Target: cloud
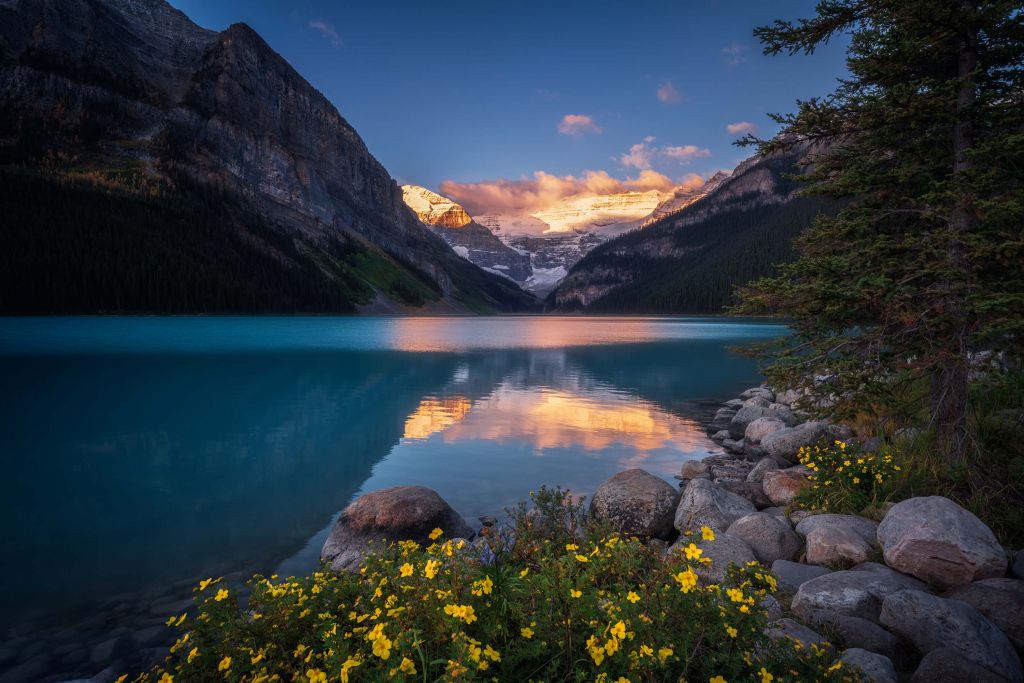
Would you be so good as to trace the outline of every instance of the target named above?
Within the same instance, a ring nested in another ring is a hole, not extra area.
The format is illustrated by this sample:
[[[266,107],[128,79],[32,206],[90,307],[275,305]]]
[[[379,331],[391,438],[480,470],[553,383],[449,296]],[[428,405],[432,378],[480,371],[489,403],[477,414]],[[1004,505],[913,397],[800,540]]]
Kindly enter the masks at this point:
[[[579,114],[566,114],[561,120],[558,125],[558,131],[560,134],[578,137],[590,133],[601,133],[602,129],[598,127],[591,116]]]
[[[564,198],[579,194],[604,195],[629,191],[670,190],[678,185],[665,175],[649,169],[644,169],[635,177],[622,180],[613,177],[605,171],[586,171],[580,176],[567,175],[559,176],[542,171],[534,172],[532,177],[517,180],[501,179],[471,183],[465,183],[447,180],[440,184],[440,192],[460,203],[472,216],[492,213],[529,212],[549,207]],[[683,184],[691,186],[695,182],[704,182],[697,174],[690,174],[682,179]]]
[[[711,152],[706,148],[699,148],[694,145],[685,145],[683,146],[670,146],[663,148],[662,153],[668,158],[680,161],[687,162],[693,159],[711,157]]]
[[[328,40],[333,47],[338,48],[343,47],[342,39],[332,24],[319,20],[313,20],[308,23],[309,28],[315,30]]]
[[[690,191],[694,190],[704,185],[706,179],[697,173],[688,173],[682,178],[678,184],[683,190]]]
[[[733,135],[744,133],[752,133],[756,131],[756,127],[753,123],[745,121],[727,124],[726,128],[729,133]]]
[[[722,58],[725,63],[730,66],[736,66],[745,61],[746,46],[733,42],[721,49]]]
[[[667,81],[660,85],[657,91],[657,97],[660,102],[664,104],[674,104],[679,103],[682,99],[681,95],[671,82]]]
[[[688,163],[694,159],[705,158],[711,156],[710,150],[692,145],[655,147],[651,144],[656,140],[651,135],[643,138],[643,142],[632,145],[627,152],[622,154],[619,159],[620,163],[627,168],[634,168],[638,170],[647,170],[652,168],[656,163],[664,161],[682,163]]]

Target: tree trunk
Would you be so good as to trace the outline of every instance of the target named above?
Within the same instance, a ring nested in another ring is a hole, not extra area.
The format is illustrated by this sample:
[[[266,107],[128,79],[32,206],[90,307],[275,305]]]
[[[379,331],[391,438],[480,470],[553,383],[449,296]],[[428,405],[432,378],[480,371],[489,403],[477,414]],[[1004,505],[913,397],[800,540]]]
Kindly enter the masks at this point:
[[[973,145],[971,111],[976,99],[974,74],[978,61],[978,34],[974,26],[974,3],[964,0],[961,4],[965,29],[958,51],[957,76],[959,84],[955,106],[956,115],[952,133],[953,155],[953,179],[957,194],[950,221],[952,233],[948,250],[949,261],[961,276],[961,283],[948,283],[944,312],[949,318],[950,328],[945,351],[932,380],[932,420],[950,456],[958,462],[965,458],[967,443],[968,355],[972,323],[971,312],[967,310],[962,296],[969,277],[969,268],[964,252],[964,236],[971,232],[974,220],[974,209],[969,190],[964,185],[971,166],[969,154]]]

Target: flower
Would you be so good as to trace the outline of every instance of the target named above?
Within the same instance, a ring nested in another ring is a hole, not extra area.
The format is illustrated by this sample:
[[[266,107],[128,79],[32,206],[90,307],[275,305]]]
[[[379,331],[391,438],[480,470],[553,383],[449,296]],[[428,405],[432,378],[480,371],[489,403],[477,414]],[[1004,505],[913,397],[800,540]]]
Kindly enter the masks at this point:
[[[400,568],[400,574],[402,577],[406,577],[410,576],[414,573],[414,569],[413,565],[409,563],[404,563]]]
[[[461,605],[449,604],[444,607],[444,612],[450,616],[463,620],[465,623],[470,624],[477,620],[474,608],[470,605]]]
[[[381,635],[381,636],[373,640],[372,651],[374,655],[386,661],[390,656],[392,641],[385,636]]]
[[[567,552],[574,552],[578,550],[578,546],[574,544],[566,544],[565,548]]]
[[[658,650],[658,657],[659,661],[663,663],[667,658],[672,656],[674,653],[673,649],[669,647],[663,647]]]
[[[627,600],[634,604],[640,601],[640,596],[631,590],[627,595]]]
[[[529,627],[522,627],[521,630],[521,634],[525,639],[530,639],[534,636],[534,631]]]
[[[443,530],[438,527],[432,530],[428,535],[429,540],[436,540],[443,535]]]
[[[570,589],[570,596],[573,598],[578,598],[582,596],[582,591],[574,589]]]
[[[732,602],[741,602],[744,600],[744,596],[742,590],[734,588],[732,588],[725,591]]]
[[[306,677],[310,683],[326,683],[327,679],[326,673],[320,670],[316,669],[310,669],[306,671]]]
[[[725,678],[719,675],[709,679],[709,683],[727,683],[727,682]]]
[[[340,672],[340,676],[342,683],[349,683],[349,671],[361,664],[360,660],[349,657],[342,665]]]
[[[737,629],[731,626],[726,626],[726,630],[728,634],[731,638],[736,638],[738,634],[738,633]]]
[[[222,601],[229,596],[229,592],[225,589],[219,589],[214,599],[218,602]]]
[[[698,578],[695,572],[691,569],[687,568],[687,569],[674,575],[673,577],[680,585],[681,590],[683,593],[687,593],[695,587]]]
[[[173,683],[173,676],[167,672],[163,672],[158,681],[158,683]]]
[[[712,529],[704,525],[701,529],[702,538],[706,541],[715,541],[715,535]]]
[[[428,560],[425,565],[423,572],[424,576],[428,579],[433,579],[436,575],[438,569],[440,565],[440,562],[436,560]]]
[[[232,660],[231,656],[226,656],[218,663],[218,671],[225,671],[231,668]]]
[[[691,543],[683,549],[686,556],[686,558],[691,560],[699,558],[704,552],[693,543]]]
[[[760,679],[761,683],[770,683],[774,680],[774,676],[770,673],[763,667],[759,670]]]
[[[399,667],[400,671],[408,675],[416,675],[417,671],[415,665],[413,661],[405,657],[403,657],[402,661]]]
[[[575,559],[580,562],[583,563],[589,562],[589,558],[585,556],[580,554],[576,554]]]
[[[200,581],[199,586],[199,591],[204,591],[209,585],[215,581],[212,577],[204,580]]]
[[[529,567],[527,567],[522,570],[519,574],[520,578],[524,578],[528,575],[529,571]]]
[[[186,660],[187,663],[192,663],[193,660],[198,656],[199,652],[198,648],[193,648],[188,654]]]
[[[625,626],[624,622],[620,620],[611,628],[610,633],[612,636],[620,640],[625,638]]]

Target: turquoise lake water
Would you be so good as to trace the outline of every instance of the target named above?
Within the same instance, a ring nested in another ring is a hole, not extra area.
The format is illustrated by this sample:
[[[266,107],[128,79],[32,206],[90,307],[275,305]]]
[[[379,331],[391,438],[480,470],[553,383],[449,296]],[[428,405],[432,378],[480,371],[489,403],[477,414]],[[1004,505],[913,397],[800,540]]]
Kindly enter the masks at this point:
[[[0,445],[5,473],[0,484],[0,670],[34,670],[44,681],[94,673],[105,666],[137,667],[161,656],[168,635],[159,625],[190,596],[190,586],[205,576],[310,571],[335,514],[360,492],[403,483],[433,487],[476,527],[478,515],[498,515],[542,484],[560,485],[586,495],[621,468],[642,467],[671,481],[683,461],[715,450],[702,426],[718,403],[761,381],[755,364],[727,348],[784,334],[783,325],[709,318],[599,318],[525,317],[463,318],[204,317],[0,319]]]

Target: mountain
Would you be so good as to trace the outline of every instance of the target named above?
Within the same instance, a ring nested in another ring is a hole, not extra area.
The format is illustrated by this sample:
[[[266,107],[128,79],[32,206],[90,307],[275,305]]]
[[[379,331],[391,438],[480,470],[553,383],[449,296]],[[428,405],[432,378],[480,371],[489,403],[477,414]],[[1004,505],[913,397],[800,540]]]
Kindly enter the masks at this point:
[[[645,219],[640,227],[645,227],[669,215],[680,211],[713,191],[732,175],[730,171],[718,171],[709,178],[703,185],[696,187],[685,185],[675,189],[670,195],[661,201]]]
[[[747,159],[730,175],[714,176],[704,194],[644,226],[601,244],[579,261],[545,300],[546,310],[565,311],[653,313],[716,313],[732,301],[734,287],[772,273],[774,264],[792,259],[791,239],[808,226],[818,213],[834,209],[834,204],[824,199],[800,194],[801,183],[793,177],[812,164],[815,149],[804,144],[784,153]]]
[[[0,0],[0,161],[5,187],[4,210],[17,217],[0,235],[0,311],[19,313],[113,311],[170,312],[420,310],[517,310],[529,305],[532,298],[507,279],[479,270],[421,224],[404,203],[401,190],[334,106],[244,23],[217,33],[201,28],[162,0]]]
[[[448,243],[457,254],[489,272],[507,277],[520,285],[525,285],[532,274],[530,256],[505,244],[487,228],[474,221],[461,205],[426,188],[414,185],[402,185],[403,199],[421,221]]]

